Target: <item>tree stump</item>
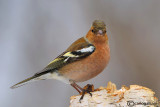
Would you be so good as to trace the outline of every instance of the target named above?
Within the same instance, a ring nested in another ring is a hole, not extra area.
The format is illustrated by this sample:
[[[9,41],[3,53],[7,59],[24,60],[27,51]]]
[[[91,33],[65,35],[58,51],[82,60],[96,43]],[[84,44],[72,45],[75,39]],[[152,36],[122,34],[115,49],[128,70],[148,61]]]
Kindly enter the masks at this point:
[[[155,93],[150,89],[142,86],[136,85],[130,85],[130,87],[122,86],[121,89],[117,90],[116,87],[117,86],[113,83],[109,82],[108,83],[107,87],[101,87],[97,89],[93,92],[92,93],[92,98],[89,94],[85,94],[84,98],[83,99],[80,104],[79,100],[81,96],[82,95],[72,96],[70,99],[70,107],[129,107],[159,107],[160,105],[158,100],[154,95]]]

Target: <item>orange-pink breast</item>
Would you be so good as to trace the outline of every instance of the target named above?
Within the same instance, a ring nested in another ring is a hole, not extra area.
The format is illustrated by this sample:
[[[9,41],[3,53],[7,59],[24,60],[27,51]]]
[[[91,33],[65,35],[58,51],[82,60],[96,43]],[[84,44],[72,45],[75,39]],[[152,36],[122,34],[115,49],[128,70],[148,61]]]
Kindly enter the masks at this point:
[[[107,65],[109,61],[110,57],[110,50],[108,44],[105,44],[101,45],[103,44],[98,45],[97,43],[95,52],[86,58],[83,59],[79,61],[74,62],[65,66],[61,69],[59,71],[61,74],[67,78],[76,82],[82,82],[90,79],[96,76],[104,70],[104,69]]]

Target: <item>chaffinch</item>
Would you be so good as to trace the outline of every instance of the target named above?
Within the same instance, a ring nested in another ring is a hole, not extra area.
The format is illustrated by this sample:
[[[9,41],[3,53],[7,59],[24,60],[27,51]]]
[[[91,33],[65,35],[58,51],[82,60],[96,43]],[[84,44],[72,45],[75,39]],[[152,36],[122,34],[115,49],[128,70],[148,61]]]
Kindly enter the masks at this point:
[[[76,82],[82,82],[90,79],[96,76],[103,71],[107,64],[108,64],[110,57],[110,51],[107,34],[106,33],[106,26],[104,22],[100,20],[95,20],[92,25],[90,30],[89,31],[86,36],[82,37],[73,43],[72,43],[70,47],[60,55],[47,65],[42,71],[37,73],[31,77],[20,82],[12,86],[11,88],[16,88],[30,82],[39,80],[52,79],[60,80],[61,81],[71,85],[72,86],[79,92],[84,91],[81,87],[76,84]]]

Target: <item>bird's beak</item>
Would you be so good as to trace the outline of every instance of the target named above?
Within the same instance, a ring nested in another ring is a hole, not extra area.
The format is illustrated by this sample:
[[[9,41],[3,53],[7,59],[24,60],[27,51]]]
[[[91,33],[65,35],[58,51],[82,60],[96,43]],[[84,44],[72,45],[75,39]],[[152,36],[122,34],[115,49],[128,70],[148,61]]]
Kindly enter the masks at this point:
[[[95,35],[99,36],[103,36],[104,34],[105,33],[101,30],[98,30],[97,34]]]
[[[102,35],[104,33],[102,32],[104,31],[100,30],[99,29],[98,34]]]

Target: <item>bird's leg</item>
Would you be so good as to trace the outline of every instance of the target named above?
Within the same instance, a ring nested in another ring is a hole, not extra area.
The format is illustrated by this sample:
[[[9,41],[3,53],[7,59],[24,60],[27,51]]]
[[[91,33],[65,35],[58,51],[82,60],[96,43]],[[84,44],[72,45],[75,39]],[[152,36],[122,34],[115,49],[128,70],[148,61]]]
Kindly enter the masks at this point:
[[[92,84],[88,84],[83,88],[82,93],[82,95],[79,101],[80,101],[80,103],[83,98],[85,94],[85,93],[89,93],[92,98],[92,94],[89,92],[93,92],[94,90],[94,86]]]
[[[81,101],[86,93],[89,93],[91,97],[93,95],[89,92],[93,92],[94,90],[94,86],[92,84],[88,84],[83,88],[82,88],[74,82],[73,83],[72,81],[71,86],[74,88],[82,95],[79,101],[81,102]]]
[[[76,89],[80,94],[82,92],[77,88],[82,88],[75,83],[72,83],[71,86]]]

